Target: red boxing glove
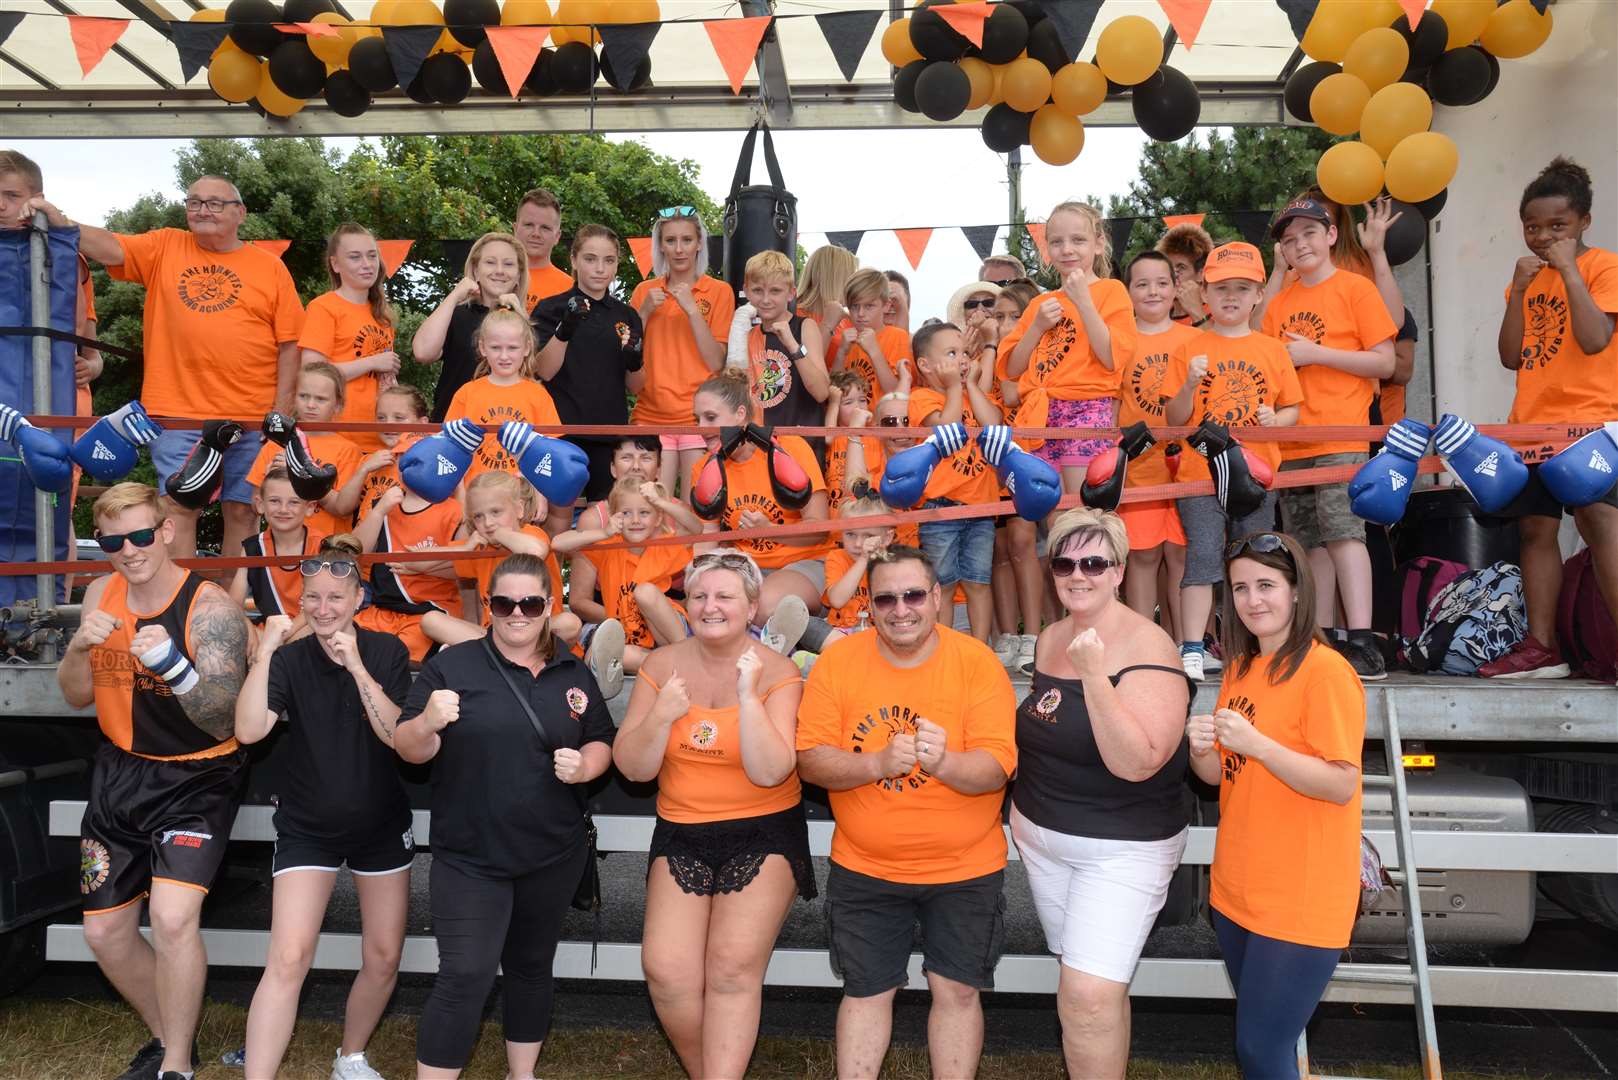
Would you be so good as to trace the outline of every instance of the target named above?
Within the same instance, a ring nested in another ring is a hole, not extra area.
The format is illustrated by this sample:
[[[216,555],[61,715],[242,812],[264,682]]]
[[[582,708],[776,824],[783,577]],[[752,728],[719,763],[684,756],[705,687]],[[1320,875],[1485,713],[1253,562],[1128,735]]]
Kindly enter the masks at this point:
[[[1128,456],[1117,446],[1113,446],[1090,460],[1081,489],[1081,500],[1085,506],[1106,511],[1116,510],[1120,502],[1127,474]]]
[[[1180,465],[1180,458],[1182,451],[1182,444],[1177,441],[1168,444],[1164,451],[1164,460],[1170,483],[1177,482],[1177,476]]]
[[[1266,490],[1270,490],[1273,486],[1274,476],[1272,468],[1268,461],[1255,453],[1243,444],[1241,450],[1250,475],[1256,481]]]
[[[776,442],[771,429],[757,425],[749,425],[747,432],[748,439],[765,454],[772,494],[783,508],[798,510],[806,504],[813,493],[813,482],[809,475],[789,453]]]
[[[725,463],[746,436],[747,429],[740,427],[721,428],[720,445],[704,459],[699,468],[690,493],[690,501],[694,511],[705,520],[719,520],[728,504],[728,488]]]

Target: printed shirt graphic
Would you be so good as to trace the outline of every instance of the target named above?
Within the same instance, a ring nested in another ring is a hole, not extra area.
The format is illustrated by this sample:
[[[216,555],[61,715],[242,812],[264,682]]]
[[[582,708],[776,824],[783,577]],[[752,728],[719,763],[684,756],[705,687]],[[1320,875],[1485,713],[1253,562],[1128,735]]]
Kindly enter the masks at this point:
[[[1599,423],[1618,419],[1618,334],[1614,334],[1600,354],[1585,353],[1574,336],[1570,320],[1566,284],[1559,272],[1547,266],[1531,282],[1524,296],[1523,363],[1516,376],[1516,394],[1509,423]],[[1577,268],[1598,308],[1609,314],[1618,314],[1618,254],[1593,246],[1576,259]],[[1520,449],[1534,448],[1536,444],[1518,442]]]
[[[890,374],[896,373],[898,361],[902,359],[913,359],[909,334],[897,327],[885,325],[876,331],[877,344]],[[877,377],[875,360],[857,343],[850,345],[845,355],[844,369],[859,374],[866,383],[868,402],[875,403],[883,392]],[[837,342],[833,341],[833,353]]]
[[[769,483],[767,462],[762,451],[756,449],[744,460],[731,459],[725,464],[728,499],[720,520],[721,530],[726,531],[743,528],[740,522],[742,511],[756,510],[775,524],[792,524],[802,520],[801,512],[782,507],[776,500]],[[787,545],[767,537],[734,541],[734,547],[752,556],[763,570],[777,569],[795,562],[822,557],[826,549],[824,541],[803,546]],[[799,465],[810,478],[812,490],[817,492],[826,490],[822,472],[813,452],[801,437],[779,436],[776,441]],[[688,481],[693,488],[704,462],[699,460]]]
[[[1350,801],[1342,806],[1298,794],[1258,762],[1216,746],[1221,757],[1220,814],[1210,892],[1211,905],[1246,930],[1283,941],[1323,948],[1346,947],[1359,902],[1359,844],[1362,800],[1358,784]],[[1245,715],[1259,731],[1289,749],[1321,760],[1360,763],[1366,716],[1364,688],[1348,662],[1329,647],[1315,643],[1294,677],[1276,686],[1269,683],[1267,658],[1257,657],[1244,676],[1237,678],[1228,662],[1217,705]]]
[[[688,316],[672,298],[666,297],[646,322],[643,332],[644,385],[637,395],[632,421],[640,425],[684,425],[693,422],[693,398],[698,386],[714,372],[700,354]],[[726,283],[705,274],[692,285],[693,300],[716,341],[724,345],[736,307],[735,295]],[[666,277],[642,281],[631,295],[630,306],[638,312],[652,288],[667,289]]]
[[[1137,331],[1129,294],[1121,282],[1106,278],[1090,285],[1093,304],[1109,331],[1114,368],[1109,370],[1096,358],[1074,302],[1061,290],[1045,293],[1032,300],[1020,319],[998,344],[995,375],[998,380],[1010,380],[1007,369],[1010,356],[1025,335],[1030,332],[1039,308],[1046,300],[1056,299],[1063,309],[1063,319],[1046,331],[1034,348],[1028,367],[1016,380],[1023,399],[1036,387],[1044,386],[1051,398],[1058,400],[1083,400],[1117,396],[1123,359],[1134,354]]]
[[[297,342],[305,316],[292,279],[281,259],[249,244],[225,253],[204,251],[186,229],[161,229],[142,234],[118,236],[125,262],[107,269],[112,278],[146,285],[144,313],[145,366],[141,400],[151,414],[196,418],[262,415],[273,406],[276,386],[278,342]]]
[[[1291,332],[1331,349],[1363,352],[1393,338],[1398,331],[1373,283],[1355,272],[1339,270],[1314,287],[1297,280],[1285,286],[1264,311],[1261,332],[1287,346]],[[1369,423],[1370,407],[1380,385],[1377,379],[1358,376],[1324,364],[1309,364],[1296,371],[1303,394],[1298,425],[1361,426]],[[1281,453],[1282,461],[1338,453],[1367,451],[1367,440],[1323,443],[1283,443]]]
[[[553,399],[543,385],[531,379],[521,379],[514,385],[497,386],[486,376],[467,383],[457,390],[446,413],[446,421],[465,417],[482,427],[486,434],[462,482],[467,483],[485,471],[502,471],[519,474],[517,461],[501,447],[498,436],[501,424],[507,421],[524,421],[536,425],[561,425]]]
[[[1171,356],[1166,383],[1177,391],[1186,379],[1191,358],[1199,354],[1208,356],[1208,372],[1194,393],[1188,426],[1196,427],[1207,418],[1228,427],[1257,425],[1256,410],[1262,404],[1277,410],[1303,401],[1298,373],[1283,346],[1277,340],[1253,332],[1240,338],[1229,338],[1210,332],[1202,332],[1179,345]],[[1210,477],[1207,460],[1188,446],[1181,456],[1178,481],[1207,481]],[[1278,469],[1284,444],[1255,440],[1244,443],[1248,450],[1267,461],[1273,470]]]
[[[636,586],[649,583],[665,594],[672,588],[675,577],[683,573],[692,558],[692,549],[686,545],[650,545],[639,554],[627,548],[587,549],[578,553],[596,568],[598,587],[608,616],[622,622],[627,644],[650,648],[656,645],[651,630],[634,597]],[[671,601],[676,611],[683,615],[684,607]]]
[[[332,491],[336,491],[351,479],[366,456],[343,435],[333,433],[299,432],[305,439],[310,454],[317,462],[336,465],[337,475]],[[284,448],[265,439],[246,478],[255,488],[262,485],[265,474],[284,454]],[[305,523],[312,529],[329,536],[347,531],[351,524],[350,519],[340,517],[318,507]]]
[[[699,823],[755,817],[792,809],[801,802],[801,786],[795,770],[783,783],[769,788],[757,787],[747,776],[742,766],[738,707],[712,708],[691,705],[686,714],[672,723],[664,760],[658,776],[657,814],[678,823]],[[785,687],[799,684],[801,678],[794,676],[761,690],[763,702]],[[643,672],[637,677],[647,682],[655,692],[661,688]]]
[[[307,308],[304,326],[298,342],[300,349],[317,351],[334,363],[345,363],[391,350],[394,344],[394,328],[379,323],[368,304],[351,302],[334,291],[316,297]],[[344,407],[337,420],[375,423],[377,398],[380,390],[379,376],[372,371],[346,382]],[[384,448],[375,432],[348,432],[344,436],[366,453]]]
[[[1122,372],[1119,399],[1118,426],[1122,428],[1143,420],[1150,427],[1164,427],[1165,400],[1178,392],[1179,384],[1168,375],[1170,357],[1178,345],[1197,336],[1199,331],[1175,322],[1167,331],[1155,334],[1137,334],[1133,352],[1124,360],[1120,353]],[[1129,463],[1126,475],[1126,489],[1170,483],[1171,479],[1165,457],[1166,441],[1160,439],[1156,445]],[[1173,477],[1175,481],[1186,479],[1182,473]],[[1186,449],[1182,442],[1182,466]]]
[[[924,717],[948,732],[948,752],[986,750],[1009,776],[1016,770],[1015,697],[1006,671],[986,645],[941,625],[938,646],[928,659],[914,668],[897,668],[881,657],[876,633],[853,634],[829,646],[812,670],[799,712],[796,744],[799,751],[825,746],[860,754],[881,752],[896,734],[914,734],[917,719]],[[964,796],[916,767],[910,774],[828,794],[836,821],[831,856],[844,868],[889,881],[922,884],[963,881],[1005,868],[1006,843],[1001,824],[1002,790]]]
[[[934,469],[925,487],[924,500],[947,499],[964,504],[992,503],[999,499],[999,485],[995,474],[984,458],[976,440],[972,438],[961,451],[940,462]],[[909,424],[922,427],[926,417],[944,408],[945,396],[942,392],[926,388],[912,389],[909,405]],[[978,423],[963,390],[962,422],[970,428]]]
[[[457,560],[458,573],[475,581],[477,594],[482,612],[482,625],[489,625],[490,617],[487,602],[490,581],[494,570],[508,553],[503,552],[483,559]],[[563,587],[559,564],[555,551],[550,551],[544,560],[549,574],[551,593],[551,611],[554,616],[562,610]],[[542,528],[532,523],[522,527],[521,532],[541,539],[549,546],[550,538]]]
[[[549,263],[545,268],[535,269],[530,267],[526,300],[527,311],[531,314],[539,302],[549,297],[570,291],[574,284],[574,279],[565,271]]]

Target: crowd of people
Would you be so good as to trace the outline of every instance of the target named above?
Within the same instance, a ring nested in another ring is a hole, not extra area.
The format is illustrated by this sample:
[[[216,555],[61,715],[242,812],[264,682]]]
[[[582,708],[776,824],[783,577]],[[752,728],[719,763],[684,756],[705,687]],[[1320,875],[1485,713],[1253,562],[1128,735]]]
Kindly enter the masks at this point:
[[[706,272],[707,229],[692,206],[663,209],[652,226],[654,273],[625,302],[613,294],[621,241],[604,225],[572,225],[569,275],[551,262],[565,210],[546,190],[525,194],[510,232],[479,237],[456,287],[416,330],[411,356],[440,368],[432,400],[400,377],[376,240],[349,223],[327,245],[332,289],[303,307],[280,260],[238,239],[247,208],[228,179],[202,176],[186,192],[187,227],[127,237],[79,224],[82,253],[146,289],[144,402],[154,415],[195,419],[280,412],[297,421],[472,422],[486,434],[449,496],[433,501],[400,479],[413,434],[308,433],[307,454],[336,473],[319,498],[303,498],[292,456],[248,431],[224,453],[225,551],[286,557],[217,583],[172,561],[195,551],[196,512],[148,484],[117,483],[95,499],[95,534],[113,572],[92,581],[59,677],[69,703],[94,706],[104,733],[82,839],[86,938],[105,972],[153,1031],[125,1078],[188,1079],[205,972],[198,918],[241,796],[247,750],[286,720],[296,786],[279,793],[270,957],[248,1020],[247,1075],[276,1074],[338,868],[358,881],[364,944],[332,1076],[375,1077],[364,1056],[398,968],[415,844],[396,762],[427,763],[433,789],[431,906],[441,965],[418,1029],[418,1076],[460,1075],[499,967],[510,1077],[531,1077],[551,1018],[551,965],[565,912],[590,859],[585,785],[609,771],[658,785],[641,958],[657,1016],[691,1076],[741,1076],[756,1040],[764,971],[791,904],[816,897],[801,785],[825,789],[836,821],[824,907],[832,963],[845,988],[836,1028],[838,1075],[876,1075],[919,922],[934,1074],[972,1076],[1004,935],[1005,805],[1050,950],[1062,960],[1057,1006],[1072,1075],[1122,1076],[1129,1047],[1128,984],[1187,841],[1186,775],[1218,789],[1221,815],[1212,875],[1212,915],[1237,1001],[1237,1055],[1248,1076],[1296,1076],[1295,1041],[1325,989],[1358,910],[1363,681],[1386,674],[1372,622],[1366,532],[1343,483],[1281,489],[1237,517],[1213,494],[1069,509],[1042,521],[968,511],[1003,499],[1002,480],[976,444],[942,455],[915,505],[940,512],[894,527],[877,492],[895,456],[968,427],[1358,426],[1400,418],[1416,330],[1382,250],[1391,208],[1353,210],[1306,191],[1275,215],[1273,271],[1257,248],[1182,224],[1118,271],[1095,208],[1065,201],[1048,215],[1045,240],[1058,288],[1042,291],[1016,257],[998,254],[913,333],[907,282],[834,247],[812,252],[800,274],[779,251],[750,258],[741,297]],[[1526,188],[1520,209],[1529,251],[1512,274],[1499,351],[1519,382],[1513,422],[1601,423],[1618,417],[1618,256],[1583,244],[1593,202],[1586,172],[1557,158]],[[1531,637],[1488,675],[1554,677],[1559,503],[1534,478],[1518,501]],[[581,502],[552,505],[496,433],[504,423],[646,426],[647,433],[567,436],[589,465]],[[1,152],[0,215],[68,225],[27,158]],[[1574,513],[1608,594],[1618,596],[1618,488]],[[1021,440],[1079,496],[1114,439]],[[1201,455],[1167,439],[1128,464],[1127,488],[1210,478]],[[1365,462],[1366,442],[1253,442],[1274,472]],[[200,433],[171,427],[151,446],[160,481],[182,471]],[[1193,715],[1197,684],[1223,667],[1214,710]],[[825,439],[771,434],[775,426],[821,424],[848,432]],[[621,726],[607,712],[628,674],[636,675]],[[689,424],[741,435],[659,433]]]

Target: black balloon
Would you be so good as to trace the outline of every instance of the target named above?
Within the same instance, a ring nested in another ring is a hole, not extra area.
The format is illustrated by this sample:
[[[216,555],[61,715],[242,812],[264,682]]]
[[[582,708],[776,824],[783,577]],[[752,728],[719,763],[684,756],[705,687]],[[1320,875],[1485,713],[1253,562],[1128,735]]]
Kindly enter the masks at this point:
[[[1027,45],[1030,30],[1028,21],[1016,7],[1003,3],[993,5],[991,16],[984,22],[983,45],[975,53],[988,63],[996,64],[1008,63],[1019,55]]]
[[[1073,59],[1067,52],[1063,45],[1054,22],[1048,19],[1030,26],[1027,48],[1029,56],[1040,61],[1054,74]]]
[[[941,122],[953,120],[964,112],[971,96],[971,80],[957,63],[933,62],[918,77],[913,91],[919,110],[930,119]]]
[[[1481,101],[1487,98],[1493,91],[1497,85],[1500,77],[1501,66],[1497,57],[1478,46],[1471,46],[1482,52],[1490,68],[1490,74],[1489,79],[1481,95],[1477,100]]]
[[[1316,61],[1301,66],[1293,72],[1286,82],[1283,95],[1286,108],[1295,118],[1305,123],[1313,123],[1309,102],[1313,91],[1320,82],[1330,75],[1338,73],[1342,70],[1340,65],[1332,62]]]
[[[366,37],[356,42],[350,51],[348,63],[349,70],[360,85],[373,93],[381,93],[391,89],[397,85],[397,78],[381,37]]]
[[[1200,96],[1194,82],[1175,68],[1163,66],[1152,77],[1135,87],[1131,95],[1134,116],[1141,130],[1156,141],[1175,142],[1191,132],[1200,116]]]
[[[601,74],[607,83],[621,92],[630,92],[641,89],[650,82],[651,68],[650,54],[642,56],[627,79],[622,78],[613,67],[609,52],[604,48],[600,56]]]
[[[924,59],[913,61],[898,70],[894,78],[893,90],[895,102],[902,110],[913,113],[919,113],[920,109],[916,92],[917,81],[930,62]]]
[[[1488,88],[1491,71],[1486,53],[1480,48],[1469,46],[1447,52],[1434,64],[1429,74],[1428,87],[1435,102],[1452,107],[1471,105],[1482,99]]]
[[[534,64],[525,80],[524,87],[528,92],[536,96],[548,96],[557,93],[559,89],[552,73],[554,50],[543,48],[536,57]]]
[[[331,0],[286,0],[283,13],[284,22],[291,23],[312,22],[317,14],[335,12],[336,8]]]
[[[443,7],[445,21],[451,35],[460,43],[467,46],[476,46],[487,38],[485,26],[499,25],[501,16],[497,0],[445,0]]]
[[[510,91],[491,42],[486,38],[474,48],[471,70],[478,84],[487,92],[497,95],[508,95]]]
[[[1447,187],[1436,195],[1428,199],[1413,205],[1423,218],[1430,221],[1440,213],[1447,201]]]
[[[285,19],[282,10],[270,0],[232,0],[226,9],[225,22],[231,25],[230,38],[239,48],[254,55],[268,56],[286,37],[272,25]]]
[[[422,69],[405,89],[406,94],[418,104],[429,105],[436,103],[427,89],[425,79],[425,63]]]
[[[1046,19],[1047,15],[1045,11],[1041,0],[1007,0],[1006,6],[1014,8],[1023,14],[1030,27]]]
[[[1409,49],[1409,66],[1414,67],[1431,67],[1446,50],[1448,35],[1447,25],[1441,16],[1430,12],[1423,14],[1416,28],[1412,31],[1406,18],[1401,16],[1390,25],[1404,37]]]
[[[271,54],[268,61],[268,73],[274,85],[289,97],[297,99],[309,99],[320,94],[325,83],[327,74],[324,62],[316,57],[302,37],[282,42]]]
[[[1431,68],[1409,66],[1401,76],[1399,81],[1425,87]]]
[[[909,29],[911,42],[922,58],[930,60],[953,60],[964,56],[970,44],[966,38],[953,29],[930,5],[924,4],[912,15]]]
[[[1032,114],[1017,111],[1004,102],[991,108],[985,116],[982,125],[982,134],[985,144],[997,153],[1006,153],[1018,148],[1028,142]]]
[[[1427,235],[1427,219],[1419,206],[1391,199],[1391,208],[1398,216],[1389,228],[1385,238],[1385,253],[1390,265],[1396,266],[1405,263],[1419,253],[1425,243]]]
[[[458,104],[466,98],[471,88],[471,74],[465,62],[453,53],[442,53],[429,57],[422,66],[421,76],[425,90],[434,101],[441,104]]]
[[[551,75],[561,93],[580,94],[587,93],[596,80],[599,70],[599,65],[593,49],[583,42],[569,42],[555,50],[550,69]]]
[[[324,98],[327,104],[334,112],[346,117],[358,117],[368,110],[372,102],[371,94],[353,76],[349,70],[338,70],[328,77],[324,90]]]

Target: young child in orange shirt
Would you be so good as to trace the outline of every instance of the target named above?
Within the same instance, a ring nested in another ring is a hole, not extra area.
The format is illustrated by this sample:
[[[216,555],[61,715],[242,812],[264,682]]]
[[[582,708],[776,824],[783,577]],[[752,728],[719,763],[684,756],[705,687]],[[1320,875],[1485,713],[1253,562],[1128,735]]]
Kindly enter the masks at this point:
[[[857,452],[864,467],[860,475],[866,475],[873,464],[879,465],[883,459],[880,441],[874,436],[845,436],[832,437],[827,443],[825,478],[828,493],[830,515],[836,516],[840,507],[850,496],[849,454],[851,446],[858,444]],[[858,372],[844,370],[831,372],[824,424],[830,427],[868,427],[872,414],[866,381]]]
[[[909,337],[903,329],[885,324],[884,317],[889,295],[889,281],[880,270],[864,269],[856,272],[849,278],[844,290],[844,303],[848,312],[850,324],[838,333],[830,366],[832,371],[846,370],[857,373],[865,384],[867,401],[895,389],[899,360],[912,358]]]
[[[497,470],[516,473],[516,461],[501,447],[498,438],[500,425],[506,421],[525,421],[534,425],[560,425],[560,421],[551,395],[536,378],[536,344],[531,325],[524,315],[504,307],[490,312],[482,322],[474,338],[479,357],[473,380],[458,388],[446,412],[446,421],[466,417],[484,429],[486,436],[466,474],[468,484],[484,471]]]
[[[346,421],[371,421],[374,417],[380,392],[395,383],[401,362],[394,350],[395,317],[383,291],[385,274],[376,240],[365,227],[349,221],[337,227],[327,242],[326,258],[332,289],[310,301],[298,343],[305,364],[321,361],[331,362],[346,380],[345,403],[339,419]],[[365,453],[384,448],[376,432],[353,432],[345,436]]]
[[[294,490],[284,464],[276,463],[270,466],[254,491],[254,506],[265,522],[264,530],[243,540],[243,554],[247,556],[286,555],[293,558],[283,565],[237,569],[228,590],[231,599],[244,606],[250,597],[255,604],[251,617],[255,624],[272,615],[285,615],[296,620],[301,608],[302,586],[297,564],[298,559],[318,553],[321,541],[327,534],[311,523],[318,509],[317,502],[300,498]]]
[[[311,456],[320,462],[337,466],[336,486],[318,501],[318,509],[309,522],[326,536],[346,531],[359,502],[366,476],[387,463],[375,454],[368,459],[358,447],[341,434],[325,432],[301,432]],[[335,420],[345,405],[345,379],[331,363],[316,362],[304,365],[298,376],[295,393],[294,418],[298,423],[315,423]],[[247,482],[257,489],[271,465],[285,461],[282,447],[266,439],[248,473]]]
[[[819,648],[822,653],[827,645],[851,632],[868,628],[870,599],[866,576],[871,558],[895,542],[895,530],[892,526],[870,527],[851,527],[842,529],[839,546],[830,550],[826,558],[827,586],[822,598],[826,608],[825,618],[832,628]],[[878,496],[868,495],[844,502],[839,517],[854,523],[860,518],[889,514],[889,510]]]
[[[415,434],[404,434],[397,431],[387,431],[377,434],[383,449],[368,457],[362,468],[366,470],[356,518],[361,516],[389,489],[400,485],[396,458],[422,436]],[[380,423],[396,425],[427,423],[428,407],[424,394],[411,384],[395,384],[378,392],[374,419]]]

